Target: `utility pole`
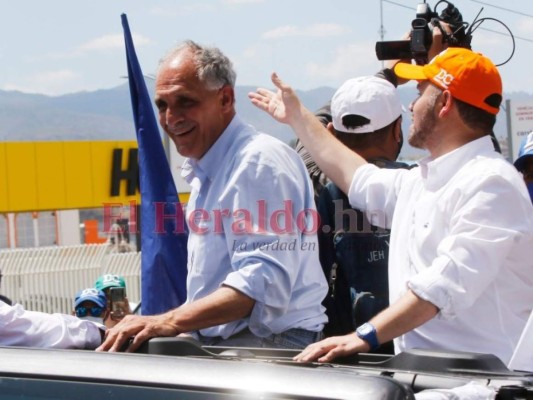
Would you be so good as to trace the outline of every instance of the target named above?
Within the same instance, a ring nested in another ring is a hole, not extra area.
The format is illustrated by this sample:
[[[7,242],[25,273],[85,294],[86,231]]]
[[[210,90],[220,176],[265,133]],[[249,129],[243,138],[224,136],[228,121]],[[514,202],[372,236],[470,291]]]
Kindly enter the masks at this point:
[[[380,28],[378,32],[380,35],[380,40],[383,41],[384,41],[384,37],[385,31],[383,24],[383,0],[380,0]]]
[[[380,36],[380,40],[383,41],[384,41],[385,30],[383,24],[383,0],[380,0],[380,27],[378,32]],[[382,69],[384,66],[384,62],[382,59],[381,64],[382,62]]]

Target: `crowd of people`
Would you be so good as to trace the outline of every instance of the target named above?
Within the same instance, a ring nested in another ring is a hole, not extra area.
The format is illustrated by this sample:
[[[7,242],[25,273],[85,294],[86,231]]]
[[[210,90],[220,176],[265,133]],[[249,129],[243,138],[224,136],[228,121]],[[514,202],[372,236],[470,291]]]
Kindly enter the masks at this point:
[[[73,316],[37,314],[0,301],[0,344],[92,348],[102,351],[136,350],[144,341],[157,336],[191,336],[206,345],[290,348],[303,350],[294,360],[327,362],[352,353],[375,351],[399,352],[415,348],[491,353],[509,363],[533,307],[533,281],[531,251],[533,244],[533,133],[529,135],[514,166],[494,149],[493,128],[502,100],[503,89],[499,71],[487,57],[466,48],[443,48],[443,42],[434,37],[430,62],[422,66],[403,61],[393,62],[374,76],[356,77],[344,83],[325,107],[314,114],[303,106],[291,87],[274,74],[271,79],[277,90],[260,89],[249,95],[251,102],[281,123],[289,124],[298,138],[297,151],[245,123],[236,113],[234,88],[236,77],[231,61],[218,49],[187,41],[170,51],[161,61],[156,79],[155,100],[161,126],[185,160],[181,173],[192,188],[185,219],[194,225],[188,240],[187,300],[182,306],[157,316],[138,316],[129,311],[118,321],[108,301],[111,287],[125,287],[122,278],[111,275],[99,278],[94,287],[76,294]],[[403,143],[402,108],[395,86],[409,80],[417,81],[418,96],[409,106],[412,122],[407,139],[412,146],[427,150],[429,155],[413,166],[396,161]]]

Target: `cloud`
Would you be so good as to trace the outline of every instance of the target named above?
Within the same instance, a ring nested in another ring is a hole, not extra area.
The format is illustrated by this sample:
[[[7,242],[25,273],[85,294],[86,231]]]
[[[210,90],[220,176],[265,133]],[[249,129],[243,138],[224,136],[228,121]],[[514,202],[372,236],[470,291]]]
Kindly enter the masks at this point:
[[[533,26],[532,26],[530,18],[522,18],[518,20],[518,22],[513,26],[517,29],[515,33],[512,28],[513,34],[520,36],[530,36],[533,32]]]
[[[332,56],[331,61],[321,64],[311,62],[307,64],[305,70],[308,77],[316,81],[332,84],[330,82],[341,82],[349,78],[365,74],[372,74],[377,71],[376,64],[376,58],[369,54],[369,48],[373,48],[373,44],[369,43],[358,43],[354,44],[340,46],[335,49]]]
[[[42,58],[54,60],[71,59],[86,55],[86,53],[107,51],[117,49],[124,49],[124,38],[122,34],[112,34],[103,36],[93,39],[78,46],[73,50],[66,52],[62,52],[48,53],[42,57],[32,57],[36,61]],[[151,40],[139,34],[133,33],[132,37],[135,47],[140,47],[145,45],[151,43]]]
[[[3,90],[14,90],[29,93],[37,93],[49,95],[56,95],[63,94],[66,92],[73,92],[77,91],[76,86],[81,86],[81,75],[71,70],[65,69],[53,71],[45,71],[25,78],[23,82],[18,84],[12,84],[8,83],[4,85]]]
[[[472,42],[472,48],[477,51],[483,52],[481,49],[494,47],[502,45],[506,43],[511,43],[510,38],[495,32],[487,31],[480,32],[479,30],[474,33],[474,36]]]
[[[266,32],[265,32],[260,36],[264,39],[276,39],[288,37],[319,37],[340,36],[351,32],[351,29],[341,25],[335,24],[316,24],[306,27],[298,27],[291,25],[282,26]]]
[[[151,14],[161,17],[171,17],[188,16],[192,14],[199,14],[207,12],[212,12],[216,10],[216,7],[211,4],[201,3],[196,3],[194,4],[178,6],[170,7],[172,6],[164,7],[159,6],[157,7],[153,7],[150,11]]]
[[[76,50],[77,52],[84,53],[94,51],[100,51],[114,49],[122,49],[124,46],[124,36],[121,34],[114,34],[110,35],[107,35],[96,38],[79,46]],[[132,35],[133,41],[136,47],[139,47],[150,43],[150,40],[142,35],[133,33]]]
[[[252,60],[262,55],[262,50],[256,46],[248,46],[243,52],[242,57],[245,59]]]
[[[381,69],[381,65],[374,53],[375,42],[368,41],[353,43],[348,42],[330,47],[322,46],[313,52],[314,45],[310,45],[311,54],[307,51],[309,43],[302,44],[301,54],[294,51],[294,46],[285,42],[260,41],[255,44],[247,47],[238,57],[232,57],[238,73],[240,84],[258,85],[262,81],[264,86],[269,84],[269,77],[272,71],[277,71],[294,87],[303,90],[326,86],[337,87],[347,79],[363,75],[372,75]]]

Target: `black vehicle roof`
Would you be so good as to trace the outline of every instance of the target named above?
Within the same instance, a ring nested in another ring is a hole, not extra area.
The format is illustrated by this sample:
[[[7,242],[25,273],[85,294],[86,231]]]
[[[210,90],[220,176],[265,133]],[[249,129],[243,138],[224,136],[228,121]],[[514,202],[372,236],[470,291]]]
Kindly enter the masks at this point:
[[[451,388],[463,385],[474,380],[484,385],[528,388],[529,393],[533,393],[533,374],[508,370],[504,364],[494,356],[479,354],[413,350],[394,356],[365,354],[339,361],[345,364],[302,364],[293,362],[291,358],[298,352],[289,350],[204,347],[190,341],[173,338],[158,338],[150,340],[139,350],[145,353],[101,353],[77,350],[53,350],[0,347],[0,377],[5,376],[39,379],[63,380],[163,388],[179,388],[187,390],[253,394],[252,398],[263,396],[267,398],[320,398],[343,399],[361,398],[370,399],[412,399],[417,391],[430,388]]]
[[[0,376],[12,376],[36,379],[71,380],[79,381],[154,387],[179,388],[202,391],[206,390],[236,393],[250,393],[251,398],[261,395],[304,398],[361,399],[413,399],[412,393],[397,381],[386,377],[362,375],[358,375],[344,368],[339,370],[334,368],[299,365],[284,365],[256,360],[242,360],[235,358],[224,358],[172,357],[154,355],[127,353],[102,353],[78,350],[60,350],[17,348],[0,348]]]

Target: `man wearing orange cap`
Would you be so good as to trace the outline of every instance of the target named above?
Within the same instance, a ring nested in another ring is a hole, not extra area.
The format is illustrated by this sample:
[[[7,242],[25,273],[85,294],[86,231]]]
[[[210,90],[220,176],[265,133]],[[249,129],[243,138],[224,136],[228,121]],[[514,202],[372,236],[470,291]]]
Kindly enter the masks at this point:
[[[389,170],[377,168],[349,150],[327,132],[313,114],[303,107],[293,91],[274,74],[272,80],[279,89],[277,93],[262,89],[250,94],[252,102],[281,122],[289,123],[320,168],[348,195],[351,206],[363,210],[374,218],[375,225],[392,229],[389,261],[390,307],[348,335],[329,338],[309,346],[294,359],[298,361],[328,361],[351,353],[366,352],[394,338],[396,352],[416,348],[492,353],[508,363],[533,306],[533,279],[530,256],[533,245],[533,209],[525,186],[519,174],[494,148],[490,136],[502,98],[501,78],[496,68],[487,57],[463,48],[449,48],[437,56],[426,66],[397,63],[395,72],[399,78],[418,80],[419,97],[411,104],[412,122],[408,139],[411,145],[429,150],[430,156],[420,161],[420,167],[410,170]]]

